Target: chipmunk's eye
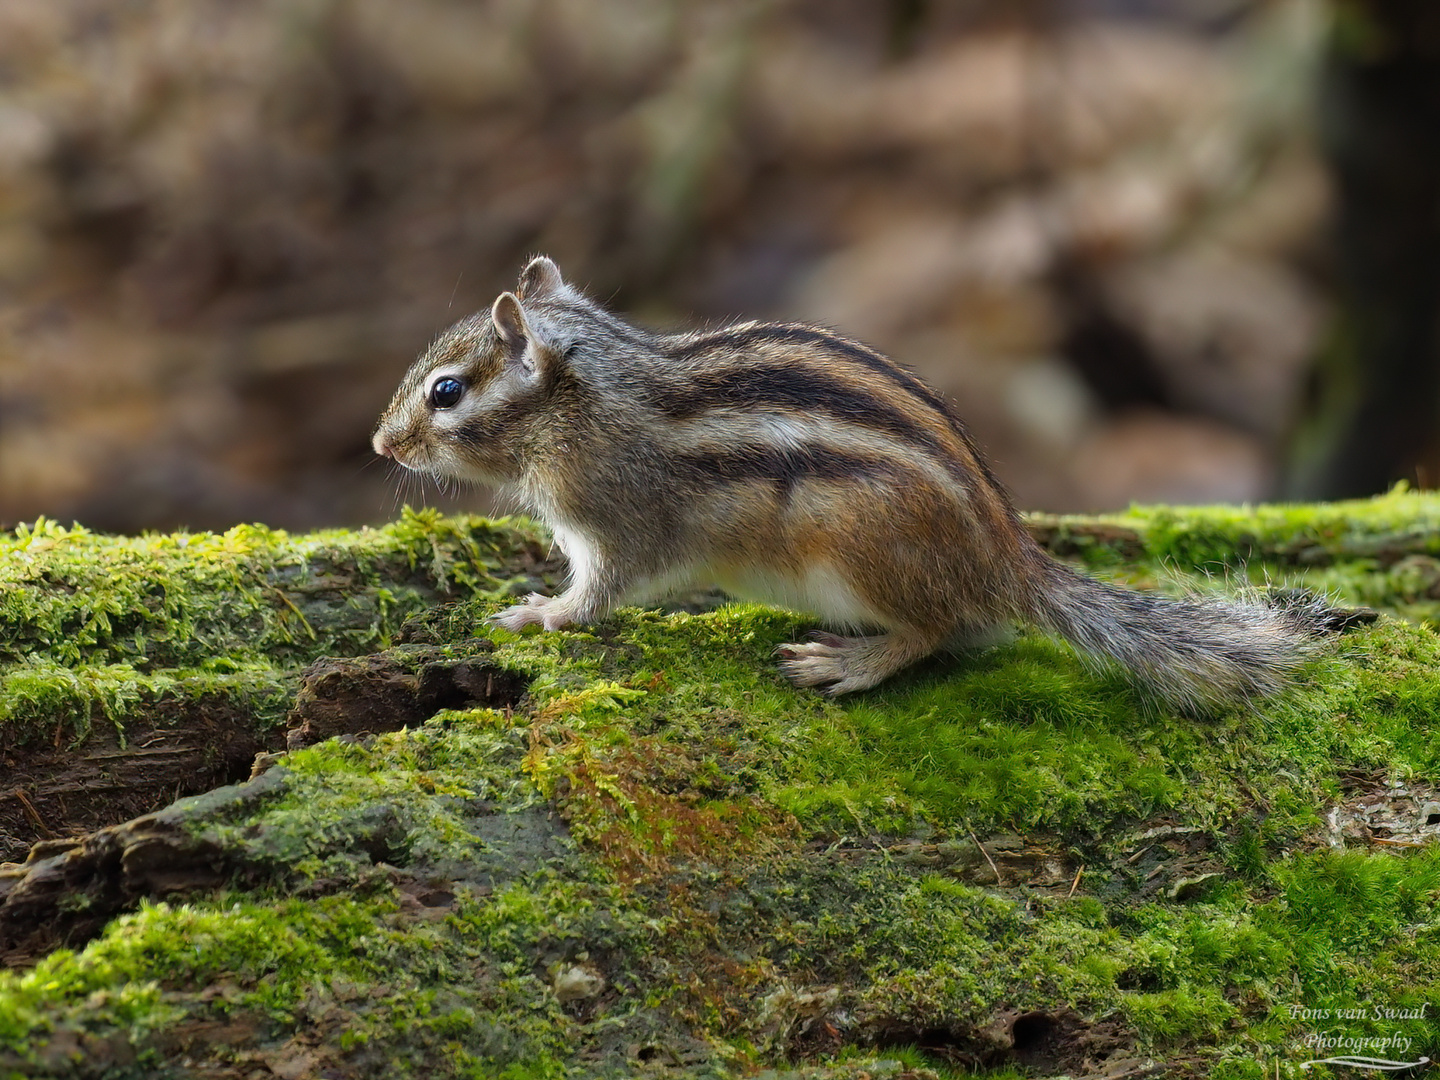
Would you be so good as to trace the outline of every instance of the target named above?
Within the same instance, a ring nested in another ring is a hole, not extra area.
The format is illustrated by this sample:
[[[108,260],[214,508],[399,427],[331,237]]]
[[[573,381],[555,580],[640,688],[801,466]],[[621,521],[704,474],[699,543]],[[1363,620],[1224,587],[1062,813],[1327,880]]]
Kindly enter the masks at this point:
[[[452,407],[460,401],[465,391],[465,386],[460,380],[449,377],[438,379],[431,388],[429,399],[431,406],[438,409],[447,409]]]

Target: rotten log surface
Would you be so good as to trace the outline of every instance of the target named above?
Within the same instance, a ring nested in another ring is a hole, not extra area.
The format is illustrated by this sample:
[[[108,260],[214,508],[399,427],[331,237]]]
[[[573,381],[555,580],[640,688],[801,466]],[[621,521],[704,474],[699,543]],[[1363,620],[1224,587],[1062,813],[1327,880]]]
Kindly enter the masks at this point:
[[[185,828],[225,811],[236,810],[276,790],[284,771],[269,772],[245,785],[222,787],[182,771],[214,748],[198,744],[177,747],[102,751],[74,759],[35,789],[46,807],[79,797],[123,815],[124,808],[152,796],[156,787],[176,789],[200,781],[208,793],[82,836],[66,836],[40,816],[31,798],[19,786],[11,793],[31,815],[42,840],[27,843],[28,855],[23,863],[0,863],[0,967],[21,964],[58,946],[85,941],[113,915],[143,898],[212,886],[248,867],[224,854],[217,844],[197,841]],[[385,653],[356,658],[324,658],[307,667],[285,729],[259,743],[242,723],[226,731],[211,725],[207,734],[225,749],[226,769],[245,775],[256,761],[274,760],[276,750],[306,746],[331,737],[362,737],[416,725],[443,708],[513,708],[525,693],[526,679],[489,661],[491,642],[473,641],[467,656],[455,660],[434,646],[400,646]],[[97,780],[97,770],[105,770],[110,780]]]

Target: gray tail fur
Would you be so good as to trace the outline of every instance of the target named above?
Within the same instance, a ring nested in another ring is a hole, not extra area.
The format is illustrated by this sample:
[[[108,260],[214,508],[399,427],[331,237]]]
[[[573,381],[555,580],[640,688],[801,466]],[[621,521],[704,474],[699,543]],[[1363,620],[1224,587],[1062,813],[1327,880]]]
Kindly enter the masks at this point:
[[[1291,591],[1256,599],[1174,598],[1128,590],[1080,575],[1047,559],[1043,582],[1034,601],[1033,621],[1069,641],[1087,660],[1111,660],[1129,671],[1142,687],[1180,709],[1192,712],[1219,705],[1245,703],[1281,692],[1304,660],[1315,653],[1320,635],[1345,627],[1345,616],[1309,592]]]

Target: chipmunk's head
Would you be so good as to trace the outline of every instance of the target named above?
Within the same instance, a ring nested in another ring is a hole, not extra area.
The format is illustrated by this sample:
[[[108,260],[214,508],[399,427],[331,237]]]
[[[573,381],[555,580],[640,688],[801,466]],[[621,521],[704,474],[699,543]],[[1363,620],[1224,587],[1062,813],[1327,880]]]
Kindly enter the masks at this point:
[[[564,347],[535,308],[577,295],[564,282],[554,262],[542,256],[534,258],[522,272],[516,292],[501,293],[489,311],[476,314],[447,329],[409,369],[379,423],[372,441],[375,451],[413,470],[440,477],[495,483],[517,480],[523,467],[517,450],[537,411],[547,397],[564,362]]]

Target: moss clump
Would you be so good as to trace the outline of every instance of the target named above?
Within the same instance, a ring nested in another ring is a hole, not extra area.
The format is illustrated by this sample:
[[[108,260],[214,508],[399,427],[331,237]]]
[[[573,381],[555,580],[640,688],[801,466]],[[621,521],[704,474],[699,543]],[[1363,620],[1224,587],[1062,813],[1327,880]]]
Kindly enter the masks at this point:
[[[1065,646],[1031,634],[983,655],[934,660],[868,694],[837,702],[789,688],[773,669],[773,648],[808,628],[797,617],[741,605],[699,615],[627,611],[583,631],[517,635],[487,627],[506,575],[499,571],[456,587],[467,598],[437,609],[417,594],[405,639],[522,673],[530,691],[514,711],[443,709],[416,729],[324,743],[284,757],[261,800],[197,803],[185,826],[200,850],[222,851],[243,873],[225,888],[143,905],[86,946],[0,980],[0,1067],[24,1075],[163,1076],[198,1068],[364,1076],[715,1076],[754,1073],[852,1078],[983,1067],[1001,1076],[1140,1070],[1153,1058],[1177,1071],[1239,1077],[1315,1075],[1302,1064],[1328,1055],[1323,1039],[1390,1040],[1388,1057],[1409,1061],[1439,1053],[1440,945],[1440,855],[1433,841],[1369,842],[1326,821],[1355,804],[1420,808],[1439,774],[1440,641],[1428,627],[1389,619],[1341,638],[1281,700],[1197,722],[1141,703],[1123,679],[1087,672]],[[1256,510],[1257,550],[1333,540],[1328,567],[1275,556],[1289,584],[1332,574],[1383,603],[1398,595],[1373,577],[1420,555],[1343,554],[1367,535],[1424,543],[1431,498],[1396,494],[1358,508],[1348,533],[1331,508]],[[1220,512],[1189,512],[1133,511],[1153,528],[1146,555],[1112,572],[1138,580],[1218,549],[1245,514]]]
[[[329,885],[367,880],[369,869],[381,862],[410,872],[489,887],[543,866],[547,857],[570,850],[568,838],[550,820],[549,806],[525,777],[520,766],[526,749],[527,731],[502,714],[487,710],[442,711],[423,727],[388,733],[367,743],[332,740],[284,757],[282,793],[259,811],[232,822],[202,818],[191,830],[249,863],[264,865],[305,881],[324,879]]]
[[[1354,1037],[1405,1038],[1433,1050],[1434,1023],[1373,1017],[1377,1000],[1393,1011],[1420,1009],[1438,991],[1440,856],[1298,851],[1266,864],[1263,883],[1226,882],[1203,899],[1184,903],[980,888],[898,857],[894,847],[812,848],[801,830],[771,837],[764,858],[722,839],[626,886],[615,879],[609,852],[560,840],[548,854],[488,880],[435,881],[436,864],[410,851],[361,875],[323,876],[313,860],[289,884],[249,893],[222,892],[181,905],[147,905],[83,951],[55,953],[30,974],[0,979],[0,1037],[34,1049],[26,1075],[164,1076],[168,1053],[279,1063],[301,1048],[347,1075],[633,1075],[640,1061],[672,1056],[688,1063],[679,1075],[718,1075],[794,1056],[848,1059],[830,1075],[858,1076],[875,1068],[875,1043],[948,1040],[966,1060],[1012,1059],[994,1033],[997,1015],[1032,1014],[1079,1025],[1094,1047],[1165,1057],[1200,1055],[1218,1075],[1266,1075],[1276,1059],[1297,1077],[1312,1013],[1363,1017],[1326,1025]],[[409,734],[354,752],[340,811],[372,774],[374,805],[420,823],[425,804],[444,804],[449,765],[478,767],[477,787],[500,795],[501,813],[524,813],[535,805],[535,789],[491,789],[519,749],[502,741],[481,752],[499,718],[452,716],[420,733],[420,747],[457,734],[472,750],[445,762],[416,755]],[[245,822],[244,833],[258,850],[269,850],[266,832],[290,833],[319,788],[302,786]],[[51,1072],[41,1063],[74,1029],[91,1033],[90,1051]],[[294,754],[298,776],[342,774],[328,748]],[[485,864],[490,842],[453,819],[450,839]],[[99,1052],[118,1031],[137,1055],[123,1070]],[[242,1045],[204,1048],[198,1034],[222,1028]],[[330,839],[354,870],[365,858],[345,849],[339,830]],[[337,819],[337,807],[319,806],[315,834]]]
[[[1287,824],[1303,831],[1346,772],[1391,768],[1406,776],[1433,775],[1440,765],[1434,730],[1440,647],[1433,633],[1394,620],[1340,638],[1333,654],[1314,663],[1291,694],[1257,712],[1236,709],[1199,722],[1156,711],[1119,677],[1090,673],[1067,647],[1032,635],[980,655],[937,659],[866,694],[840,703],[792,691],[771,670],[774,646],[803,632],[803,620],[760,608],[738,606],[703,615],[622,613],[594,631],[518,637],[494,632],[513,662],[535,674],[531,687],[549,756],[536,769],[561,769],[582,790],[609,760],[620,782],[633,774],[651,788],[668,767],[730,796],[753,796],[835,836],[854,830],[908,834],[917,824],[1058,834],[1074,844],[1105,836],[1121,822],[1167,814],[1216,830],[1262,803],[1271,817],[1285,817],[1285,806],[1309,806]],[[466,632],[481,631],[482,606]],[[637,758],[661,764],[635,771]]]
[[[1356,560],[1391,561],[1410,554],[1440,556],[1440,494],[1411,492],[1403,482],[1385,496],[1323,504],[1300,503],[1176,508],[1167,506],[1135,507],[1124,513],[1093,517],[1036,515],[1034,522],[1048,544],[1093,565],[1104,566],[1144,561],[1173,566],[1183,572],[1219,570],[1260,562],[1311,569]]]
[[[324,532],[295,537],[259,526],[238,526],[225,533],[107,537],[43,520],[0,537],[0,747],[84,736],[93,717],[102,715],[123,728],[132,709],[167,697],[194,700],[209,694],[240,695],[272,724],[283,712],[298,668],[322,655],[356,655],[386,647],[405,617],[450,595],[502,596],[540,585],[547,568],[531,535],[475,518],[457,519],[408,510],[400,521],[381,529]]]

